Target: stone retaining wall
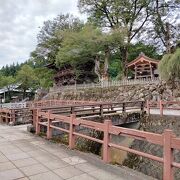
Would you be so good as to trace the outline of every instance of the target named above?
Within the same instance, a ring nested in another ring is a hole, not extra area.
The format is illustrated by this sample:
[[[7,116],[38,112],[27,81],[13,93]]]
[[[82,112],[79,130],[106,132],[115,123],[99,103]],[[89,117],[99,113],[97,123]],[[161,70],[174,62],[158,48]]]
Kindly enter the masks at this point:
[[[158,84],[137,85],[131,85],[116,87],[105,88],[87,89],[76,91],[50,93],[44,97],[46,98],[44,99],[53,99],[74,100],[82,100],[103,101],[126,101],[141,100],[145,100],[147,99],[152,100],[157,100],[161,98],[161,99],[168,100],[168,98],[172,100],[172,95],[175,99],[173,100],[179,100],[180,102],[180,84],[178,85],[177,83],[176,87],[174,87],[172,85],[168,85],[162,82]]]

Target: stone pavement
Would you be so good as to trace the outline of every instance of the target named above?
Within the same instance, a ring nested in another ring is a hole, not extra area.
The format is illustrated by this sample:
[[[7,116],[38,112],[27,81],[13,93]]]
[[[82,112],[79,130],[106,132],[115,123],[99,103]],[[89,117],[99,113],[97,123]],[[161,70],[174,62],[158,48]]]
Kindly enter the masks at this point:
[[[96,156],[91,154],[81,152],[74,150],[70,150],[65,146],[59,144],[55,144],[37,136],[31,134],[26,131],[26,125],[20,126],[16,126],[12,127],[4,125],[0,125],[0,180],[9,180],[16,179],[27,180],[27,179],[34,180],[61,180],[65,179],[72,180],[133,180],[153,179],[140,173],[134,171],[127,168],[123,168],[111,165],[105,164]]]

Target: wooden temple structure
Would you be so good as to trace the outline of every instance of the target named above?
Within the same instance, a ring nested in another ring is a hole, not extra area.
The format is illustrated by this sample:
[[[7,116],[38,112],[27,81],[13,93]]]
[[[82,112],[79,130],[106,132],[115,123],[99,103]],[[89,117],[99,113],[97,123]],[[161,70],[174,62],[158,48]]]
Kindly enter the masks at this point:
[[[144,53],[140,53],[140,55],[135,59],[129,63],[127,64],[127,68],[132,71],[133,75],[134,80],[135,79],[146,78],[150,78],[152,79],[159,76],[157,69],[159,61],[148,57],[147,56],[146,57]]]
[[[71,67],[69,66],[65,66],[62,68],[57,68],[55,64],[56,63],[49,63],[51,64],[47,64],[46,67],[55,71],[54,76],[54,85],[57,86],[62,86],[75,84],[76,80],[75,73]]]
[[[59,87],[69,85],[79,84],[93,82],[97,77],[94,72],[94,64],[93,64],[90,62],[83,63],[79,65],[75,68],[74,68],[69,64],[64,65],[60,68],[58,68],[54,62],[49,64],[48,64],[45,66],[46,68],[54,70],[54,86]]]

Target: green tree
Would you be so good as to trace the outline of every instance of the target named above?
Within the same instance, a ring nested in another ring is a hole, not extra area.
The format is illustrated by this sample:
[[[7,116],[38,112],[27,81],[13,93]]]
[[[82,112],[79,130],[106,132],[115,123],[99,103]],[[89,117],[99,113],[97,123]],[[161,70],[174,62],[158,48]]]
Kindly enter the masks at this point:
[[[167,81],[175,82],[174,81],[174,80],[179,79],[180,79],[180,48],[177,48],[175,52],[172,54],[168,54],[164,55],[162,59],[159,64],[159,70],[161,78]]]
[[[63,40],[63,37],[59,38],[57,38],[56,32],[60,30],[63,30],[61,31],[68,29],[76,30],[82,27],[82,22],[77,18],[69,14],[63,15],[62,13],[55,18],[52,20],[45,21],[43,26],[37,37],[38,39],[38,43],[37,47],[35,51],[31,53],[31,55],[35,62],[39,62],[40,61],[42,65],[46,64],[50,62],[54,62],[55,58]]]
[[[48,89],[48,88],[53,86],[53,76],[54,72],[53,71],[48,69],[44,67],[38,67],[40,68],[35,68],[34,71],[38,81],[38,85],[37,88],[41,88]]]
[[[15,83],[15,78],[12,76],[0,76],[0,88],[4,88],[8,90],[7,91],[9,99],[11,99],[11,90],[13,87]]]
[[[139,42],[135,44],[130,44],[129,49],[128,62],[132,61],[133,60],[138,57],[141,52],[142,52],[147,56],[151,58],[153,58],[159,60],[162,58],[161,55],[160,56],[157,52],[156,46],[155,48],[153,45],[147,45],[141,42]],[[110,59],[109,72],[110,75],[112,79],[116,78],[122,78],[123,74],[122,73],[122,64],[120,63],[122,58],[115,50],[114,54],[113,52]]]
[[[141,42],[139,42],[135,44],[131,44],[129,48],[129,56],[128,60],[129,62],[133,60],[138,57],[141,52],[142,52],[147,56],[154,59],[160,60],[162,58],[160,54],[159,56],[159,54],[156,47],[152,45],[147,45]]]
[[[122,34],[118,33],[115,30],[108,33],[103,33],[100,28],[95,27],[89,24],[86,24],[80,31],[76,32],[67,30],[69,31],[60,32],[60,37],[63,35],[64,39],[62,43],[62,47],[59,51],[56,57],[56,64],[59,66],[63,66],[68,63],[76,69],[77,76],[79,72],[79,71],[78,67],[83,64],[87,63],[88,62],[92,64],[94,68],[94,64],[95,66],[95,72],[98,76],[100,81],[101,80],[103,76],[108,76],[108,74],[109,62],[111,53],[117,45],[121,44],[123,40]]]
[[[124,73],[125,76],[126,74],[126,68],[125,68],[128,61],[128,58],[129,46],[133,39],[137,37],[137,36],[140,32],[150,16],[149,7],[151,0],[131,0],[133,1],[126,0],[122,1],[118,0],[98,0],[100,1],[94,0],[79,0],[78,5],[82,13],[87,13],[89,16],[89,20],[95,22],[96,25],[100,25],[102,27],[108,27],[112,29],[115,29],[122,28],[126,30],[126,39],[124,44],[119,45],[120,56],[122,57],[122,62]]]
[[[179,20],[178,22],[179,17],[178,12],[180,9],[180,1],[174,0],[152,0],[150,8],[151,16],[150,18],[151,26],[146,27],[146,36],[145,42],[148,38],[148,41],[155,45],[160,49],[166,51],[166,53],[171,53],[171,48],[176,45],[177,41],[178,40],[180,36],[179,31],[180,31]]]
[[[26,91],[29,90],[33,91],[36,88],[37,84],[37,77],[35,75],[34,69],[28,65],[23,65],[20,70],[19,72],[18,70],[17,77],[17,82],[20,83],[20,87],[23,91],[23,98],[27,97],[26,96]]]

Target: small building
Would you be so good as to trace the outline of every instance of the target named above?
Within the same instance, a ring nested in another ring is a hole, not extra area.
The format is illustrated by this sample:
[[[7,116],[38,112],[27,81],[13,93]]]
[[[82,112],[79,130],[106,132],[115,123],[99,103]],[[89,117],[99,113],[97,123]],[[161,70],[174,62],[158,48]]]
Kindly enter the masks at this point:
[[[135,79],[148,78],[154,79],[152,78],[159,77],[158,70],[158,65],[159,61],[148,57],[147,56],[146,57],[144,53],[140,53],[140,55],[135,59],[129,63],[127,64],[127,68],[132,71],[133,75],[134,80]]]

